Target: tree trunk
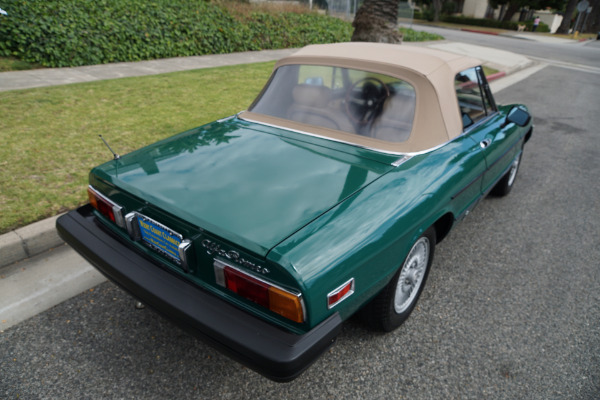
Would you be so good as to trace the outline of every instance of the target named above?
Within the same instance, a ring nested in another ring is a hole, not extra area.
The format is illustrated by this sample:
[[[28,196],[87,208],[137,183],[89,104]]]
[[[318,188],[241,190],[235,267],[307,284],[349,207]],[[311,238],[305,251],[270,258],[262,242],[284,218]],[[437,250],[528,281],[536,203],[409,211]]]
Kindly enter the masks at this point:
[[[506,7],[506,3],[504,4],[502,4],[501,7],[498,17],[498,21],[502,21],[503,16],[504,18]]]
[[[433,22],[439,22],[440,18],[441,11],[442,5],[442,0],[432,0],[432,2],[434,13],[433,18]]]
[[[587,33],[596,33],[600,32],[600,0],[596,0],[594,1],[590,1],[590,5],[592,6],[592,10],[588,17],[587,24]]]
[[[566,10],[562,21],[556,33],[563,34],[568,34],[570,27],[572,17],[575,9],[579,0],[569,0],[567,4]]]
[[[502,21],[510,21],[514,15],[521,7],[521,5],[519,4],[513,4],[514,2],[513,3],[509,3],[509,5],[503,18]]]
[[[391,43],[401,43],[403,35],[399,32],[397,19],[399,0],[365,0],[357,12],[353,22],[354,30],[351,41]]]

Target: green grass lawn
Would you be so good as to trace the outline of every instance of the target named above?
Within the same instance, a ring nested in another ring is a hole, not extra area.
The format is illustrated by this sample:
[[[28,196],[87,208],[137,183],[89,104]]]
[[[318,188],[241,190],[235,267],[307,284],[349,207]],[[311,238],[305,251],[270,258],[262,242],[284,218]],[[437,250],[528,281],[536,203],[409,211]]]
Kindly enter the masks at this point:
[[[89,169],[113,157],[97,135],[102,134],[116,152],[123,154],[172,135],[217,119],[234,114],[247,108],[268,79],[274,63],[269,62],[174,73],[144,77],[119,79],[27,90],[0,92],[0,107],[3,111],[0,126],[0,234],[19,227],[73,208],[87,201],[86,191]],[[486,74],[497,72],[486,69]]]
[[[12,71],[27,70],[31,69],[42,68],[40,65],[30,63],[23,61],[10,57],[0,57],[0,72]]]
[[[75,207],[86,202],[87,174],[92,167],[110,159],[111,155],[97,135],[102,134],[116,152],[123,154],[174,134],[235,113],[247,108],[267,80],[274,64],[270,62],[191,71],[136,78],[129,78],[28,90],[0,92],[0,107],[3,111],[0,125],[0,234],[13,229]]]

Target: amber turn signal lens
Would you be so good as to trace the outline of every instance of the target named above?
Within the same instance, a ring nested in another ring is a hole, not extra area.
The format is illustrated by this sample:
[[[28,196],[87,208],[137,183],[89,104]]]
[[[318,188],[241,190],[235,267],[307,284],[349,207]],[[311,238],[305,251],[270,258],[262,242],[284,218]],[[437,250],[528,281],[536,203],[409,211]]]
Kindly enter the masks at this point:
[[[90,204],[96,209],[98,209],[98,205],[97,202],[96,197],[93,191],[89,186],[87,190]]]
[[[99,192],[91,186],[88,186],[88,195],[90,203],[95,209],[115,223],[120,227],[125,228],[125,223],[123,215],[123,208],[106,197]]]
[[[299,323],[303,322],[303,314],[302,305],[298,296],[275,287],[269,287],[269,308],[273,311],[295,322]]]

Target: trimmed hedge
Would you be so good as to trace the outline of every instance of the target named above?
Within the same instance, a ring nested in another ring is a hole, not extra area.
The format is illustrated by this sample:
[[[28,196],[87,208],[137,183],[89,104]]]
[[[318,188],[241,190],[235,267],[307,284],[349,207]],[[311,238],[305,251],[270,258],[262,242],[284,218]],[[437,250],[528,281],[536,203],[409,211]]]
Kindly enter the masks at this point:
[[[2,7],[9,15],[0,17],[0,56],[15,57],[21,60],[49,67],[63,67],[197,55],[227,53],[241,51],[305,46],[306,44],[350,41],[352,30],[350,23],[326,16],[311,14],[253,12],[248,16],[236,17],[220,6],[200,0],[2,0]]]

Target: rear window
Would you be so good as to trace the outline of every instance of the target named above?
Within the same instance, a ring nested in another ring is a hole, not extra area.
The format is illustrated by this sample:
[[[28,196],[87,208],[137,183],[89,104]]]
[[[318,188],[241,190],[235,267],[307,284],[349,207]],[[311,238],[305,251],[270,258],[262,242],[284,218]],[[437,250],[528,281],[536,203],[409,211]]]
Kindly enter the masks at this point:
[[[317,127],[331,129],[397,143],[408,139],[412,129],[416,101],[414,87],[401,79],[370,72],[339,67],[310,65],[286,65],[277,69],[259,97],[250,108],[250,111]]]

